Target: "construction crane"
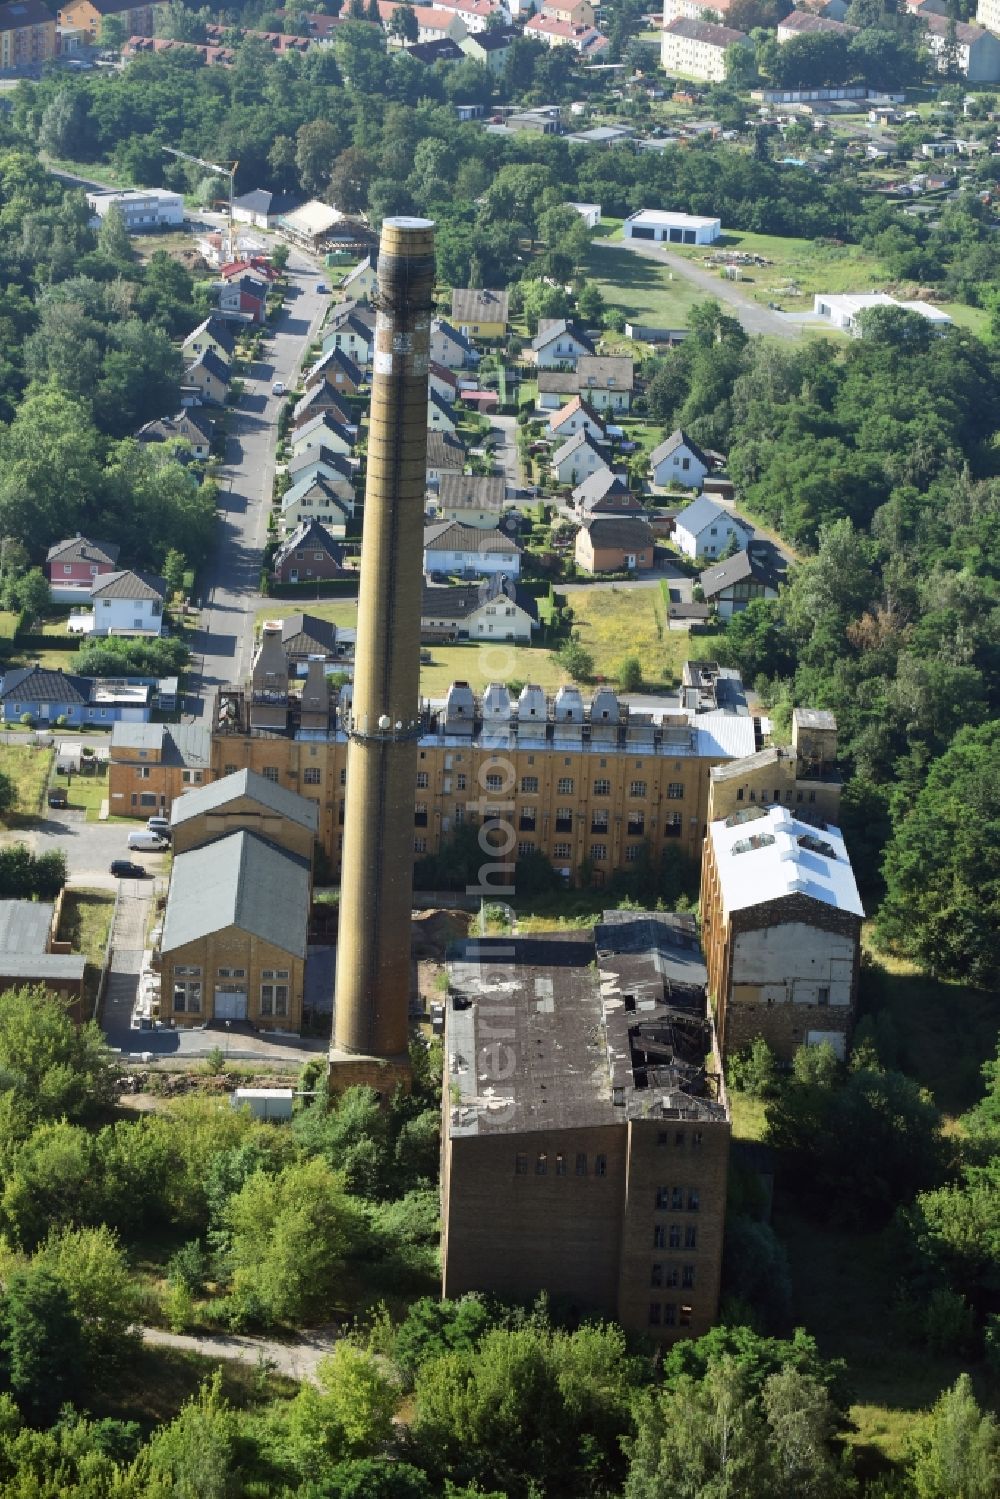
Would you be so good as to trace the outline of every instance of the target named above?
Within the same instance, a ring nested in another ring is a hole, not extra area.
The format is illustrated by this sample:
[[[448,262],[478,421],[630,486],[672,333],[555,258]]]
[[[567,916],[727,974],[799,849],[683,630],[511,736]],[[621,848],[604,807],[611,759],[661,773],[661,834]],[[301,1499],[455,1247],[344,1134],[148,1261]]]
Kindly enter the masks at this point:
[[[190,163],[198,165],[210,172],[228,178],[228,228],[223,259],[228,261],[234,257],[235,249],[233,224],[234,177],[239,163],[235,160],[228,164],[215,163],[170,146],[162,146],[165,152]]]

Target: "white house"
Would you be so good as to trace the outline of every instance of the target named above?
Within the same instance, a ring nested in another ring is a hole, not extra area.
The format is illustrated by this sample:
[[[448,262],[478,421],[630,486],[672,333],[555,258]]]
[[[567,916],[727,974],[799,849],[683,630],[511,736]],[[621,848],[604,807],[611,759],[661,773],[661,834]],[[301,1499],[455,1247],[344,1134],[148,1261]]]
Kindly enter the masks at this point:
[[[954,48],[954,63],[958,71],[970,82],[1000,82],[1000,41],[991,31],[959,21],[955,23]],[[926,28],[926,44],[930,53],[936,60],[938,70],[944,72],[950,68],[952,61],[949,42],[951,21],[945,16],[927,15],[923,17]]]
[[[733,45],[751,46],[749,37],[741,31],[699,19],[681,17],[664,26],[661,33],[661,65],[666,72],[706,81],[723,82],[726,77],[726,51]]]
[[[455,576],[480,577],[496,574],[517,577],[520,571],[520,547],[500,530],[487,530],[450,521],[441,521],[425,528],[423,566],[425,574],[442,574]]]
[[[158,188],[151,189],[96,192],[86,195],[96,224],[102,221],[112,207],[117,207],[121,214],[126,228],[131,233],[142,233],[156,228],[182,225],[184,221],[184,200],[181,194]]]
[[[727,551],[734,536],[738,548],[744,548],[753,534],[752,528],[702,494],[676,517],[673,540],[678,549],[689,557],[719,558]]]
[[[378,285],[378,279],[376,270],[372,263],[371,257],[366,257],[340,282],[340,290],[344,296],[359,301],[370,302],[374,296]]]
[[[490,530],[497,527],[506,505],[506,480],[504,474],[487,476],[479,475],[445,474],[441,476],[437,510],[440,519],[454,521],[463,525]]]
[[[513,641],[527,644],[538,625],[537,606],[534,599],[504,574],[493,574],[485,581],[471,585],[424,587],[421,614],[421,632],[424,639],[448,638]]]
[[[937,331],[942,331],[953,322],[951,317],[940,309],[920,300],[900,300],[885,293],[877,292],[866,294],[819,294],[814,297],[814,313],[828,320],[833,327],[857,337],[863,335],[863,320],[860,315],[873,308],[900,308],[925,318]]]
[[[322,343],[323,355],[339,350],[346,354],[355,364],[364,369],[370,365],[374,339],[374,326],[354,311],[335,321],[330,331],[324,335]]]
[[[324,446],[336,453],[349,454],[353,450],[355,430],[342,425],[325,411],[318,415],[290,434],[292,452],[297,457],[312,449]]]
[[[584,432],[598,443],[607,441],[607,432],[605,424],[589,404],[577,395],[569,403],[553,413],[549,420],[547,428],[548,435],[563,443],[578,432]]]
[[[94,614],[93,635],[160,635],[162,630],[163,606],[169,587],[162,578],[129,570],[123,570],[98,577],[91,591]]]
[[[595,411],[611,414],[626,413],[630,408],[634,385],[634,364],[631,358],[623,356],[581,355],[573,371],[541,369],[538,375],[538,406],[544,410],[556,410],[567,396],[581,395]]]
[[[347,523],[353,512],[353,486],[346,486],[350,492],[346,496],[338,486],[343,484],[344,480],[334,481],[318,473],[306,477],[286,492],[281,498],[281,524],[284,532],[294,531],[303,521],[315,520],[322,524],[330,534],[339,539],[346,535]]]
[[[430,355],[431,360],[449,369],[460,369],[475,366],[479,361],[479,355],[469,340],[444,319],[436,319],[431,324]]]
[[[680,429],[676,429],[649,455],[653,482],[662,488],[676,482],[686,488],[700,491],[711,466],[707,457],[697,444]]]
[[[538,368],[573,367],[582,355],[593,355],[595,351],[594,345],[582,329],[569,320],[541,320],[531,346]]]
[[[582,217],[587,228],[595,229],[601,221],[602,210],[599,204],[572,202],[567,205],[572,208]]]
[[[554,454],[551,460],[552,472],[562,485],[575,486],[599,469],[608,466],[605,454],[586,432],[578,432],[561,446]]]
[[[692,245],[709,245],[718,240],[721,234],[721,219],[697,216],[686,213],[644,209],[634,213],[627,218],[623,226],[623,237],[627,240],[643,240]]]

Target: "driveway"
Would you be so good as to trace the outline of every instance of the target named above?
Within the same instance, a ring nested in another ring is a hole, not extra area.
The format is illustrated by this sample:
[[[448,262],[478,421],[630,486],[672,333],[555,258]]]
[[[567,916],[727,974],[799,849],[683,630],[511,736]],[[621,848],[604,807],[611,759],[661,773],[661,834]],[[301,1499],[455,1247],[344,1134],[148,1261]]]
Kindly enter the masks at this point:
[[[238,406],[231,408],[225,465],[219,473],[220,513],[214,554],[202,577],[202,611],[200,627],[191,640],[195,666],[189,678],[192,693],[202,699],[196,707],[189,699],[188,709],[204,717],[216,687],[241,680],[250,668],[254,618],[264,601],[259,593],[259,578],[272,492],[277,416],[285,397],[272,395],[272,384],[279,380],[289,389],[294,386],[306,348],[322,323],[330,298],[316,290],[324,275],[302,255],[292,251],[288,265],[289,284],[285,307],[270,329],[266,357],[254,363]]]
[[[518,458],[516,444],[516,418],[511,415],[492,414],[490,418],[492,449],[495,467],[505,475],[508,488],[516,490],[520,485]]]
[[[658,244],[628,240],[597,240],[592,241],[597,250],[625,250],[660,263],[698,288],[706,296],[727,304],[749,334],[774,336],[784,339],[799,339],[802,333],[801,326],[782,315],[749,299],[739,289],[741,283],[724,280],[717,274],[704,271],[685,258]]]
[[[151,1345],[193,1352],[210,1359],[244,1362],[255,1366],[269,1365],[277,1372],[296,1381],[317,1383],[318,1364],[331,1353],[337,1340],[337,1333],[324,1331],[301,1335],[289,1342],[230,1334],[198,1335],[175,1334],[159,1329],[145,1326],[139,1329],[143,1342]]]

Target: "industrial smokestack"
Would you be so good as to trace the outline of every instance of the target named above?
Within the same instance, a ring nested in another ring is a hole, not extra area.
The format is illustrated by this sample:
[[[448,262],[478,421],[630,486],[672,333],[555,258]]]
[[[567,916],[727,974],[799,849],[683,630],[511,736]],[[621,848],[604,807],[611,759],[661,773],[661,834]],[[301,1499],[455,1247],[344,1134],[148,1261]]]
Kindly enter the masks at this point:
[[[333,1068],[340,1054],[406,1063],[408,1037],[415,775],[419,732],[419,661],[430,322],[435,272],[433,224],[429,221],[401,216],[383,221],[378,262],[378,291],[357,633],[347,766],[347,802],[343,851],[336,984]]]

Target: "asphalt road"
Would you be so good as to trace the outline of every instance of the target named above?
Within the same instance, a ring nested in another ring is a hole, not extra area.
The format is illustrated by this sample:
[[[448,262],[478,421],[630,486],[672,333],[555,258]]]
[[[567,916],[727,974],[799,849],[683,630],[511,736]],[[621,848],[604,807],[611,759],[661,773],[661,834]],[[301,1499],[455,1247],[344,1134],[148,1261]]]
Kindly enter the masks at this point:
[[[659,244],[626,240],[603,241],[599,239],[592,241],[597,249],[620,250],[625,249],[643,257],[657,261],[697,287],[707,297],[711,297],[729,306],[749,334],[774,336],[784,339],[800,339],[801,327],[783,316],[747,298],[739,289],[740,283],[726,281],[716,274],[711,274],[695,266],[689,261]]]
[[[188,710],[199,716],[207,714],[216,687],[240,680],[250,667],[254,618],[263,601],[259,592],[260,563],[267,536],[267,524],[273,481],[277,417],[284,397],[271,394],[274,381],[293,387],[306,348],[319,326],[331,298],[316,291],[325,274],[294,250],[289,259],[289,289],[285,307],[272,329],[265,358],[254,364],[243,395],[233,410],[225,464],[219,475],[220,515],[214,556],[203,575],[201,626],[191,641],[195,667],[189,678]]]

